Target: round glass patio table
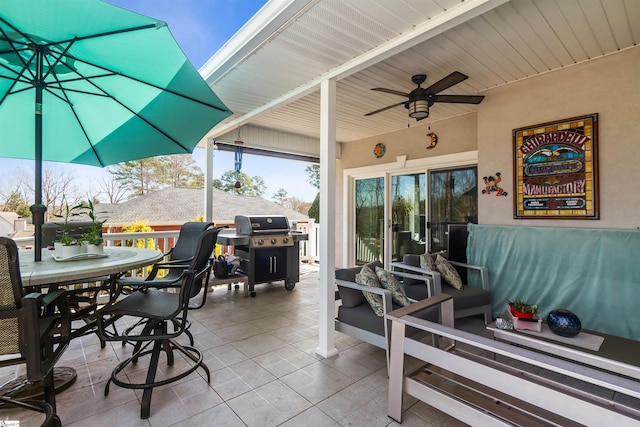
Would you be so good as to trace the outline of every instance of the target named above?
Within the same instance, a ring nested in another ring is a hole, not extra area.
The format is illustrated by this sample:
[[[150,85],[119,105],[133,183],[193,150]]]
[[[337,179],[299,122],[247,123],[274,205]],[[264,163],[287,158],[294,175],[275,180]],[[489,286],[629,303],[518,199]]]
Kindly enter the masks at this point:
[[[111,275],[113,284],[118,274],[152,264],[162,259],[162,253],[156,250],[139,248],[123,247],[104,247],[104,256],[84,259],[57,261],[54,257],[54,251],[42,249],[42,260],[35,262],[32,250],[20,250],[19,255],[20,269],[23,287],[43,287],[54,286],[61,283],[78,282],[98,276]],[[3,385],[0,394],[10,392],[14,397],[34,399],[43,394],[42,387],[38,387],[39,383],[25,386],[26,376],[19,377]],[[75,369],[68,367],[54,367],[54,381],[56,393],[63,391],[75,382],[77,375]]]
[[[66,282],[79,281],[97,276],[117,274],[152,264],[163,258],[161,252],[151,249],[124,247],[104,247],[104,257],[58,261],[54,257],[54,251],[42,249],[42,261],[34,261],[32,251],[26,250],[20,252],[19,259],[23,287],[39,287],[53,285]]]

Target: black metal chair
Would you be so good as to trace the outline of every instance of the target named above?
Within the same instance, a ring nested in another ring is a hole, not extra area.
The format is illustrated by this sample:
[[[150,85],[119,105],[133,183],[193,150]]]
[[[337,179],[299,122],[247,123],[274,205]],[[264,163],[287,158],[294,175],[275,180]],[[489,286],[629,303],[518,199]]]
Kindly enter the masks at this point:
[[[187,269],[182,272],[179,281],[179,292],[171,292],[161,286],[162,279],[147,281],[134,292],[99,311],[97,320],[99,337],[104,340],[136,343],[132,355],[126,360],[117,365],[105,387],[105,395],[108,395],[111,382],[121,387],[144,390],[141,405],[141,418],[145,419],[149,417],[152,391],[154,387],[165,385],[183,378],[202,366],[207,375],[207,382],[211,381],[208,367],[204,364],[202,354],[191,346],[184,346],[175,340],[184,333],[188,324],[187,316],[189,308],[189,300],[194,291],[194,284],[201,283],[208,275],[211,268],[211,256],[217,240],[218,229],[209,229],[201,233],[195,254]],[[163,380],[155,380],[160,355],[163,350],[166,354],[168,366],[172,366],[174,362],[174,350],[183,354],[193,363],[190,367]],[[142,383],[131,383],[118,375],[128,366],[137,363],[138,359],[146,355],[151,355],[146,381]],[[119,334],[115,328],[109,328],[115,321],[121,322],[132,321],[137,327]],[[172,282],[170,287],[175,287],[177,282]],[[153,344],[152,349],[147,349]]]
[[[153,287],[159,289],[177,288],[181,286],[183,272],[190,267],[196,253],[200,236],[214,224],[210,222],[186,222],[181,228],[178,239],[174,247],[165,254],[163,258],[168,260],[154,264],[151,272],[147,278],[129,277],[124,277],[118,280],[118,289],[127,294],[143,288]],[[190,296],[190,309],[200,309],[206,301],[211,270],[210,267],[207,273],[195,279]],[[190,344],[194,344],[193,336],[188,330],[190,325],[187,321],[185,332],[189,338]],[[125,332],[126,334],[145,320],[141,318],[137,323],[131,326]],[[225,227],[217,227],[215,235],[216,242],[218,232]],[[163,276],[158,278],[159,271],[165,271]],[[198,301],[198,296],[202,291],[202,298]],[[209,263],[214,262],[210,255]]]
[[[26,363],[26,377],[24,381],[13,380],[9,392],[0,396],[0,404],[41,412],[46,416],[42,426],[61,426],[60,420],[55,413],[56,408],[53,375],[53,368],[67,347],[70,337],[71,322],[64,291],[58,290],[46,294],[32,293],[24,296],[19,267],[18,248],[12,239],[0,237],[0,354],[2,358],[0,366],[7,366]],[[18,397],[24,388],[35,383],[41,384],[44,394],[44,402],[33,400],[20,400]]]
[[[153,265],[152,270],[146,278],[136,277],[123,277],[118,280],[118,286],[124,293],[130,293],[141,287],[147,287],[149,282],[154,281],[157,287],[176,287],[182,278],[183,271],[187,269],[195,256],[199,239],[203,232],[213,226],[214,222],[187,222],[181,226],[178,238],[173,248],[163,254],[163,261],[157,263]],[[195,296],[201,291],[202,285],[208,283],[209,276],[207,275],[205,282],[194,285]],[[207,290],[205,285],[205,290],[201,304],[197,307],[190,308],[200,308],[205,303]],[[165,274],[160,278],[157,277],[161,270]]]

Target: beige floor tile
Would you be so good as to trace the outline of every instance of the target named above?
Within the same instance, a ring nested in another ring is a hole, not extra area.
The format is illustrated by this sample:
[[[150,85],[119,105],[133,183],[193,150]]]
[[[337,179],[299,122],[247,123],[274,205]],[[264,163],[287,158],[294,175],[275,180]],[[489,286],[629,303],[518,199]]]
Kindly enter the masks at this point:
[[[281,378],[282,381],[299,394],[314,404],[316,404],[331,396],[355,382],[353,379],[330,367],[320,362],[315,363],[305,367]]]
[[[265,334],[256,335],[243,339],[231,342],[231,345],[250,358],[287,346],[287,344],[270,334],[264,333]]]
[[[331,418],[316,407],[312,407],[280,425],[282,427],[339,427],[340,425]]]
[[[209,426],[240,427],[244,427],[246,426],[238,416],[230,409],[228,405],[223,403],[206,410],[174,424],[173,427],[200,427]]]
[[[280,380],[275,380],[227,402],[230,407],[242,420],[248,426],[265,427],[276,426],[296,416],[312,406],[311,403],[285,385]]]

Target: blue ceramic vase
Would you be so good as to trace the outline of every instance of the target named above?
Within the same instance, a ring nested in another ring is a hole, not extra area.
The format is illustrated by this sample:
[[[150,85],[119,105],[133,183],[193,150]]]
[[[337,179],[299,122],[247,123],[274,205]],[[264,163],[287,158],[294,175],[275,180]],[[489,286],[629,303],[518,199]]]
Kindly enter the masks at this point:
[[[581,331],[581,322],[577,315],[566,309],[557,309],[550,312],[547,317],[547,323],[550,330],[558,335],[565,337],[574,337]]]

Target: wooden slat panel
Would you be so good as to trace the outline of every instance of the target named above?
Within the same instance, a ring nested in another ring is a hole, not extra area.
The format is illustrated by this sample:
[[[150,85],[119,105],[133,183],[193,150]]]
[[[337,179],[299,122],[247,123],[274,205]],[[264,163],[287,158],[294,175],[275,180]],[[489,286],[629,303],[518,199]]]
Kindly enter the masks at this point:
[[[593,33],[603,53],[616,51],[620,48],[614,39],[610,24],[608,20],[604,9],[602,3],[594,1],[581,1],[580,5],[583,11]]]
[[[558,2],[543,1],[536,3],[543,14],[544,18],[558,38],[560,42],[575,63],[584,61],[588,59],[588,55],[573,31],[570,25],[574,15],[579,12],[579,8],[574,8],[567,14],[563,13]]]

